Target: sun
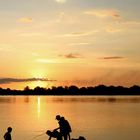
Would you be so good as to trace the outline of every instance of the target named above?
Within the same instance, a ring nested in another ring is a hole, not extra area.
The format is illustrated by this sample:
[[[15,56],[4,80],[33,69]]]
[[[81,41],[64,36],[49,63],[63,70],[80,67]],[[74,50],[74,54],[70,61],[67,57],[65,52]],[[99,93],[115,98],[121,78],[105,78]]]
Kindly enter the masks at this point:
[[[35,68],[37,69],[32,69],[30,72],[31,79],[32,78],[40,79],[41,80],[39,80],[32,82],[28,83],[28,85],[31,89],[35,89],[33,88],[37,87],[49,88],[52,87],[54,85],[53,81],[45,80],[47,81],[42,81],[41,79],[45,79],[49,79],[48,72],[47,70],[42,68],[43,69],[39,68]]]

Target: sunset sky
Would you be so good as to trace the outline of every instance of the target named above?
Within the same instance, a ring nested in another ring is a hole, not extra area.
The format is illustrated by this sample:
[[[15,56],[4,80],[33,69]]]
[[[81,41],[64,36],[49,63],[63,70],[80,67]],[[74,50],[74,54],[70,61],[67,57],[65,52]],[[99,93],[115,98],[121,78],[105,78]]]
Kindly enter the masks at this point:
[[[55,82],[59,83],[58,85],[70,85],[72,84],[80,86],[92,86],[100,84],[111,85],[131,86],[135,84],[140,85],[140,7],[140,0],[0,0],[0,87],[10,87],[19,88],[17,84],[31,81],[39,83],[35,85],[41,86],[40,82],[44,82],[44,86],[51,82],[50,80],[57,80],[52,83],[49,85],[57,85]],[[45,81],[39,81],[36,79],[28,79],[30,78],[46,78]],[[2,78],[12,78],[9,81]],[[27,84],[23,83],[25,87]]]

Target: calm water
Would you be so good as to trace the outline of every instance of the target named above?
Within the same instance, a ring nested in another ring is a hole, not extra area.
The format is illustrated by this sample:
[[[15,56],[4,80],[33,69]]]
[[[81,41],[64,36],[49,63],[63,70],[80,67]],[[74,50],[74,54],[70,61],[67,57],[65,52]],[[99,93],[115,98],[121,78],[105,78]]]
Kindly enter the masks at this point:
[[[13,140],[46,140],[49,138],[45,134],[46,130],[50,129],[51,130],[58,127],[57,121],[55,119],[56,113],[65,116],[70,123],[72,127],[72,131],[71,135],[74,139],[80,136],[80,135],[84,136],[89,140],[140,140],[140,97],[116,97],[114,98],[101,96],[103,97],[80,97],[82,96],[74,97],[65,97],[51,96],[53,97],[43,96],[0,96],[0,139],[2,140],[7,127],[10,126],[14,128],[12,134]],[[43,133],[45,135],[38,136]]]

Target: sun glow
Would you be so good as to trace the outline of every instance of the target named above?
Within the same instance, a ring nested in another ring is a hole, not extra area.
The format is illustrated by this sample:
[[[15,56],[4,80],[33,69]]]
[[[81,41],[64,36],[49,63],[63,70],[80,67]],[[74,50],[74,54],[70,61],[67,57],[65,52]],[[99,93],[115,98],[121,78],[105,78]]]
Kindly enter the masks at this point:
[[[40,68],[35,68],[30,71],[30,76],[34,78],[38,79],[38,81],[30,82],[28,86],[33,89],[33,88],[37,87],[37,86],[46,88],[48,84],[48,81],[43,81],[40,79],[48,79],[48,77],[46,69]]]
[[[46,69],[40,68],[35,69],[37,68],[33,69],[30,71],[30,73],[31,77],[38,78],[49,78],[47,76],[48,74]]]
[[[31,82],[29,85],[30,88],[33,89],[36,87],[42,87],[47,88],[48,86],[48,82],[46,81],[34,81],[36,82]]]

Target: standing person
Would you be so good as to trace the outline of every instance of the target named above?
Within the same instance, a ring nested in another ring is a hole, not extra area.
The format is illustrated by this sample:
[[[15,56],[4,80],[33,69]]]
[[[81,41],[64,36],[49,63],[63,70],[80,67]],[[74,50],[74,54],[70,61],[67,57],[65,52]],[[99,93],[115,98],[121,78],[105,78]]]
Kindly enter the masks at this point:
[[[71,127],[68,121],[69,120],[67,120],[63,117],[61,117],[61,120],[63,124],[64,128],[64,134],[65,132],[64,136],[64,140],[67,140],[67,138],[70,140],[71,140],[70,133],[72,132]]]
[[[57,115],[56,118],[57,121],[58,119],[59,127],[54,130],[56,130],[60,129],[60,132],[64,138],[64,140],[68,140],[69,139],[70,140],[70,136],[71,128],[69,123],[65,118],[60,116],[61,115]]]
[[[9,127],[8,126],[7,131],[4,135],[4,139],[7,140],[12,140],[11,135],[12,129],[13,128]]]

